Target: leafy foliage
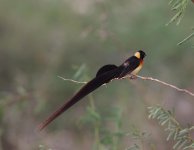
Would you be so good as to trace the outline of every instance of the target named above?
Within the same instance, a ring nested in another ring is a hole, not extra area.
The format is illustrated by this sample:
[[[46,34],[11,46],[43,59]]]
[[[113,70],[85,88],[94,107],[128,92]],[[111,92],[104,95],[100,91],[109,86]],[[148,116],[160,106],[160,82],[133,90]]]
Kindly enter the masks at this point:
[[[120,142],[122,142],[121,139],[125,134],[124,133],[121,128],[122,127],[121,120],[122,113],[121,109],[117,108],[112,108],[111,111],[110,115],[104,116],[102,117],[98,111],[97,113],[92,95],[90,95],[90,106],[88,106],[86,110],[87,110],[85,115],[83,116],[82,117],[80,121],[81,124],[89,124],[91,125],[89,126],[94,128],[94,150],[109,149],[115,150],[119,149]],[[114,129],[106,127],[106,123],[111,121],[113,123],[114,127]]]
[[[134,125],[133,125],[129,127],[130,131],[127,135],[128,136],[135,140],[135,144],[134,144],[126,149],[127,150],[139,150],[144,149],[145,141],[149,138],[150,134],[146,133],[148,132],[142,131],[137,127]],[[149,148],[150,150],[150,147]]]
[[[186,8],[188,4],[189,0],[172,0],[168,3],[171,5],[171,9],[172,11],[176,11],[176,13],[170,20],[167,24],[168,25],[173,22],[177,21],[176,24],[177,25],[179,25],[181,21],[182,17],[183,18]]]
[[[181,127],[181,126],[178,122],[174,117],[171,111],[168,111],[163,108],[160,106],[157,106],[153,107],[149,107],[149,118],[152,119],[156,119],[159,123],[161,126],[165,126],[165,130],[168,134],[167,138],[166,139],[167,141],[172,140],[176,141],[175,142],[173,149],[182,149],[186,150],[187,149],[194,148],[194,141],[190,135],[190,133],[194,128],[194,126],[193,126],[186,128]]]
[[[76,111],[69,111],[39,135],[34,133],[34,128],[50,113],[74,93],[80,86],[75,84],[61,82],[57,75],[63,76],[81,81],[87,81],[91,79],[86,76],[82,76],[82,72],[87,72],[87,75],[95,76],[95,72],[99,66],[109,63],[119,64],[125,56],[131,55],[133,51],[140,48],[146,51],[148,55],[144,69],[141,73],[152,75],[156,77],[170,80],[178,85],[183,85],[192,88],[193,73],[193,58],[192,51],[187,48],[178,47],[175,45],[186,33],[185,28],[189,29],[191,25],[187,23],[188,20],[193,21],[193,9],[187,9],[189,13],[184,16],[185,23],[183,27],[175,28],[173,25],[166,28],[162,25],[170,15],[165,12],[166,5],[166,1],[150,1],[149,5],[144,5],[144,0],[136,1],[123,0],[121,1],[110,0],[104,1],[100,0],[96,1],[84,0],[85,1],[43,0],[36,1],[26,0],[0,0],[0,7],[0,96],[0,114],[1,130],[3,134],[0,139],[0,149],[33,149],[38,147],[40,140],[43,145],[38,149],[48,149],[54,145],[60,145],[62,149],[67,149],[66,138],[73,143],[71,149],[84,149],[93,141],[95,149],[122,148],[126,148],[130,142],[122,138],[127,138],[122,128],[129,127],[129,123],[133,123],[139,127],[150,128],[144,112],[145,107],[142,101],[149,99],[150,106],[154,103],[155,98],[167,93],[156,93],[155,91],[160,90],[160,86],[153,89],[153,86],[146,82],[132,82],[132,84],[126,84],[121,81],[118,86],[112,85],[96,94],[101,98],[97,99],[95,106],[101,105],[110,104],[109,112],[101,113],[107,108],[87,106],[82,122],[84,126],[79,133],[75,123],[82,109],[73,109]],[[131,138],[136,136],[135,143],[131,148],[142,149],[141,140],[142,131],[134,129],[134,134],[129,135]],[[176,13],[184,5],[177,6]],[[163,146],[161,143],[157,143],[159,148]],[[25,92],[18,90],[21,86]],[[172,5],[178,0],[174,0],[170,5]],[[174,98],[180,98],[177,93]],[[81,106],[85,103],[80,103],[76,106]],[[6,97],[1,95],[6,92]],[[183,70],[187,69],[187,75]],[[49,143],[49,147],[43,146]],[[117,104],[116,108],[111,106]],[[92,139],[90,134],[94,134]],[[79,134],[83,132],[87,134]],[[165,148],[170,145],[165,145]]]

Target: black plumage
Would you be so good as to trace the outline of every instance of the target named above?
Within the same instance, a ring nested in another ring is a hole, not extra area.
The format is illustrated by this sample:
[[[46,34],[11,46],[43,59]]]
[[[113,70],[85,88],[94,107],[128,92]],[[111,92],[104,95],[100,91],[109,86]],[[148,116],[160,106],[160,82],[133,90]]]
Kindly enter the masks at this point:
[[[143,51],[139,51],[137,52],[136,52],[134,56],[133,56],[129,58],[123,63],[119,66],[114,65],[112,64],[106,65],[102,67],[97,71],[96,76],[95,78],[91,80],[86,84],[71,98],[63,105],[59,108],[44,121],[39,125],[39,130],[41,130],[54,120],[57,117],[68,109],[84,97],[101,86],[102,85],[107,83],[114,79],[119,78],[121,78],[131,73],[137,68],[139,67],[145,56],[145,54]],[[139,59],[136,55],[137,53],[139,57]]]

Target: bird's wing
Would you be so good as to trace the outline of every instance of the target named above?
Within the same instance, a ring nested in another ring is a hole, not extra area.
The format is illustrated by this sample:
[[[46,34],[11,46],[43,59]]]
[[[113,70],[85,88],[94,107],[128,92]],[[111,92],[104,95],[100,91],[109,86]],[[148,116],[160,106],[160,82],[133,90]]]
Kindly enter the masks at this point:
[[[103,66],[97,71],[96,76],[96,77],[105,73],[107,73],[107,72],[117,68],[119,67],[113,64],[109,64],[104,66]]]
[[[128,74],[129,74],[134,70],[140,65],[140,60],[134,56],[131,57],[123,63],[120,67],[123,67],[123,70],[119,76],[119,78],[121,78],[127,75]]]
[[[44,121],[39,125],[38,129],[41,130],[47,126],[49,124],[56,118],[61,114],[64,112],[80,100],[87,95],[105,83],[107,83],[113,79],[118,78],[122,71],[120,68],[121,67],[115,67],[111,69],[109,70],[111,71],[101,72],[100,74],[90,81],[85,85],[69,100],[59,108]]]

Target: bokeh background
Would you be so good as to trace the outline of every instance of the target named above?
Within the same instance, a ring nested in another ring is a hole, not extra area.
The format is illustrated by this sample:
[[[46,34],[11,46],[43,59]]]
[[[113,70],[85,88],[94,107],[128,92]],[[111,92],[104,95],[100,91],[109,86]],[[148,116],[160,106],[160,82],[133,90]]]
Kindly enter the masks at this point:
[[[36,131],[37,125],[76,92],[82,85],[63,80],[57,76],[82,81],[87,81],[94,77],[97,70],[104,64],[120,64],[137,50],[142,49],[147,53],[143,69],[139,74],[145,76],[151,76],[194,92],[194,50],[193,46],[194,40],[192,39],[179,46],[177,44],[192,32],[193,23],[194,5],[190,2],[183,19],[178,27],[174,22],[168,26],[164,26],[175,13],[170,10],[169,1],[141,0],[124,0],[118,1],[112,0],[9,0],[0,0],[0,7],[0,150],[31,150],[35,149],[70,150],[82,149],[87,150],[95,149],[96,145],[101,149],[109,149],[115,144],[118,149],[126,149],[135,143],[143,144],[128,134],[134,129],[149,134],[143,143],[145,149],[169,150],[172,146],[172,142],[166,142],[166,134],[156,121],[148,119],[147,107],[160,104],[167,109],[174,110],[176,118],[183,127],[194,124],[194,101],[192,97],[156,83],[139,79],[131,81],[127,80],[114,81],[107,85],[102,87],[70,109],[40,133]],[[124,132],[124,136],[117,138],[110,136],[118,130]]]

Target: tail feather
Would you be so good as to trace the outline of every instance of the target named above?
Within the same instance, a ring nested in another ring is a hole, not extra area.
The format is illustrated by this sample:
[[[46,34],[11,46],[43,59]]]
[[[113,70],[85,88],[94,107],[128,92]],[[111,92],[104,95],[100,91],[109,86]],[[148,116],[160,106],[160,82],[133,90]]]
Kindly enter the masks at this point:
[[[99,87],[105,83],[107,83],[113,79],[119,77],[120,73],[121,73],[121,69],[117,68],[115,69],[114,69],[96,77],[90,81],[85,85],[69,100],[63,105],[59,108],[44,121],[40,124],[38,128],[40,131],[46,127],[49,124],[56,118],[72,106],[84,97]]]

